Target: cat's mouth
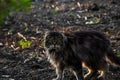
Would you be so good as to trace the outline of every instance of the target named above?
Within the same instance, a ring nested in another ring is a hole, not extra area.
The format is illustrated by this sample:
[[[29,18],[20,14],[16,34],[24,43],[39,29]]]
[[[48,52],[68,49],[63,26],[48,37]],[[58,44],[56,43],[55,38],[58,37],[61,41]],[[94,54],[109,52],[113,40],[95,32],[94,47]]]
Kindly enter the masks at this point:
[[[56,52],[56,49],[54,48],[50,49],[49,50],[50,53],[55,52]]]
[[[63,49],[59,46],[53,46],[55,47],[51,46],[50,46],[48,50],[49,50],[50,53],[54,52],[58,52],[62,50]]]

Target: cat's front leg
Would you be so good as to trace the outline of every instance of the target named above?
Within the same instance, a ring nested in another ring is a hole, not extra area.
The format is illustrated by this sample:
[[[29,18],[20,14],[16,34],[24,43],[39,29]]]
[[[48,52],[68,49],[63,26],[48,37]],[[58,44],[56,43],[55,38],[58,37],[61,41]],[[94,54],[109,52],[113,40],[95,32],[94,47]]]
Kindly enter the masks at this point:
[[[56,71],[57,77],[51,80],[63,80],[64,78],[64,68],[60,66],[58,66],[57,68],[56,66]]]

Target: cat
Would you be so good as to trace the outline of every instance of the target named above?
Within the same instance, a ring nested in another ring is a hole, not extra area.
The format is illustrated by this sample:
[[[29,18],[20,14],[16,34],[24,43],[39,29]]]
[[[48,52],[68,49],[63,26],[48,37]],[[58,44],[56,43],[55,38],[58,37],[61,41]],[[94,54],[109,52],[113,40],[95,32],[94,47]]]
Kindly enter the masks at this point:
[[[54,66],[56,70],[57,78],[53,79],[54,80],[63,80],[64,78],[64,69],[66,69],[66,68],[73,72],[76,78],[76,80],[89,80],[93,79],[96,80],[102,78],[103,80],[107,80],[105,78],[107,72],[109,68],[108,63],[115,64],[119,66],[120,66],[120,58],[115,55],[112,50],[110,40],[102,33],[94,31],[86,31],[76,32],[68,33],[56,32],[52,31],[54,32],[49,32],[45,33],[44,43],[45,53],[47,55],[48,59],[53,66]],[[88,69],[88,73],[84,76],[83,75],[83,67],[84,67]]]

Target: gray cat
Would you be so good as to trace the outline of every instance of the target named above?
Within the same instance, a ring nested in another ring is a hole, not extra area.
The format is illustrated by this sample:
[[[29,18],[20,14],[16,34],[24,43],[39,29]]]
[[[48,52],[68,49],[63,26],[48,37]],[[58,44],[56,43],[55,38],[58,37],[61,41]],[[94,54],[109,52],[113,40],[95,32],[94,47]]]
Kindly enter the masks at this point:
[[[73,72],[76,78],[76,80],[88,80],[95,79],[93,80],[101,79],[106,80],[105,77],[106,74],[108,70],[108,62],[112,64],[115,64],[120,66],[120,57],[117,57],[113,52],[111,46],[111,44],[108,38],[103,34],[98,32],[92,31],[84,31],[80,32],[65,33],[57,32],[47,32],[45,35],[44,43],[44,47],[46,52],[45,52],[50,62],[56,69],[57,78],[53,79],[54,80],[63,80],[64,76],[64,69],[66,68]],[[83,75],[83,67],[87,68],[88,69],[88,73],[84,76]]]

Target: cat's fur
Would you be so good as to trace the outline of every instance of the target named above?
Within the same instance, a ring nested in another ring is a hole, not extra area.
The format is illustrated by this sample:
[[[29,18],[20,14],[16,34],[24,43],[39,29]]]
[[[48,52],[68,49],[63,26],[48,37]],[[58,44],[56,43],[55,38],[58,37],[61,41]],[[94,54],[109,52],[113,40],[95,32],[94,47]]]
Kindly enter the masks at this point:
[[[52,32],[47,32],[45,35],[44,44],[45,42],[44,46],[46,53],[46,54],[48,58],[51,63],[56,69],[57,78],[53,79],[56,80],[63,80],[64,75],[63,74],[64,69],[67,68],[71,70],[74,74],[75,75],[77,80],[84,80],[84,78],[85,76],[85,80],[95,79],[96,80],[97,78],[101,78],[105,79],[105,74],[107,73],[108,69],[108,62],[115,64],[120,66],[120,58],[115,55],[112,50],[110,41],[109,40],[104,34],[98,32],[92,31],[85,31],[81,32],[74,32],[67,34],[68,33]],[[83,78],[83,71],[82,66],[87,68],[88,70],[88,72]],[[98,74],[99,72],[99,76]]]

